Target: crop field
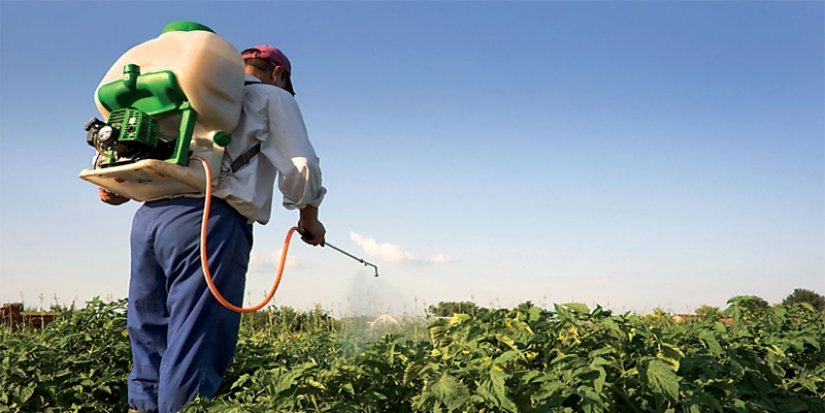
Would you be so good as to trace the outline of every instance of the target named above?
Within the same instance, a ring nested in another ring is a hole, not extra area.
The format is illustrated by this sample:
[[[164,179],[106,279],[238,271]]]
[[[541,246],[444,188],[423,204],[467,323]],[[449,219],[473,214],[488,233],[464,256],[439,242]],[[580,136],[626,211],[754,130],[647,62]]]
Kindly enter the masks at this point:
[[[186,407],[187,412],[710,412],[825,412],[825,313],[805,304],[754,309],[734,304],[727,311],[731,321],[724,324],[714,312],[699,320],[677,323],[666,314],[633,315],[573,304],[542,308],[527,302],[509,310],[474,307],[465,313],[371,325],[364,318],[334,319],[322,309],[300,312],[284,307],[244,316],[236,356],[219,394],[212,400],[198,399]],[[126,381],[131,361],[125,326],[125,301],[92,301],[83,308],[70,310],[41,330],[0,328],[0,412],[126,412]]]

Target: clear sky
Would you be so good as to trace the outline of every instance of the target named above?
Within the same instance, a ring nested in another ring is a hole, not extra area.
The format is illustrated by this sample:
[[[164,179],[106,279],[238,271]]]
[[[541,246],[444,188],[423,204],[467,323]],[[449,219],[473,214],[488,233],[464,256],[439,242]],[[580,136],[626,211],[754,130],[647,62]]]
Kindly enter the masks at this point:
[[[267,42],[282,48],[293,62],[295,88],[310,136],[321,159],[328,194],[321,211],[329,241],[379,265],[381,276],[336,252],[295,242],[276,303],[305,308],[317,303],[338,313],[390,311],[415,314],[425,305],[444,300],[473,300],[482,305],[512,306],[528,299],[547,307],[557,302],[597,303],[619,310],[691,312],[701,304],[723,306],[731,295],[756,294],[775,304],[796,288],[825,291],[825,2],[299,2],[79,2],[1,1],[0,14],[0,302],[25,300],[28,305],[82,302],[94,296],[125,298],[129,274],[129,229],[136,202],[113,208],[98,201],[94,187],[76,177],[93,156],[81,125],[96,113],[92,95],[102,75],[126,49],[157,36],[169,20],[193,20],[208,25],[239,49]],[[247,304],[261,299],[275,275],[274,255],[297,215],[276,205],[270,225],[255,227],[254,257],[247,285]]]

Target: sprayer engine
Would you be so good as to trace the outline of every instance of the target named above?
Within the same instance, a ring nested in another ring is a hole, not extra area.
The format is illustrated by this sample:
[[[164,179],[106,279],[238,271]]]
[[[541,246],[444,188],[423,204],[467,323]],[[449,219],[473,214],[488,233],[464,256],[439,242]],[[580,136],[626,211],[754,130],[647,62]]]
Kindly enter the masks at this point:
[[[90,119],[83,127],[87,132],[87,143],[96,149],[98,153],[104,157],[101,166],[110,166],[145,159],[166,159],[171,155],[174,149],[173,142],[161,138],[157,121],[146,113],[134,108],[126,108],[113,111],[107,123],[95,118]]]

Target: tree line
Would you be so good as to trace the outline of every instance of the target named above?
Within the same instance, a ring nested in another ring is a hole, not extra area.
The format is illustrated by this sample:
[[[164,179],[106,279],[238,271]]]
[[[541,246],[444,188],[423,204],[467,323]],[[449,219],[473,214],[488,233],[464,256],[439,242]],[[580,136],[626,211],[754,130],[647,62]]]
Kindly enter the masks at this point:
[[[471,301],[444,301],[437,304],[431,305],[425,310],[427,317],[448,317],[458,313],[471,315],[475,315],[482,307]],[[796,288],[778,305],[785,306],[806,303],[819,311],[825,311],[825,296],[808,289]],[[768,309],[772,306],[764,299],[760,297],[752,295],[739,295],[731,298],[727,301],[729,308],[734,305],[750,310]],[[723,311],[718,307],[707,305],[702,305],[695,310],[695,314],[702,317],[715,313],[720,313]]]

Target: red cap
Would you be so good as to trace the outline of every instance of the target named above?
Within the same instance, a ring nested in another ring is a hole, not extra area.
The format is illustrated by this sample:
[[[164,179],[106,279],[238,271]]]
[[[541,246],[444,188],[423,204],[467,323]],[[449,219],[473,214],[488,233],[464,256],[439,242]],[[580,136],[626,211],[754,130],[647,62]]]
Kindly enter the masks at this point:
[[[291,65],[289,59],[278,48],[267,45],[261,45],[259,46],[254,46],[245,50],[245,53],[242,55],[243,59],[259,58],[278,66],[282,66],[287,72],[291,73]]]
[[[264,60],[274,65],[283,67],[290,76],[287,79],[286,90],[295,96],[294,88],[291,79],[291,63],[284,53],[274,46],[266,45],[259,45],[244,50],[242,57],[244,59],[252,59],[256,58]]]

